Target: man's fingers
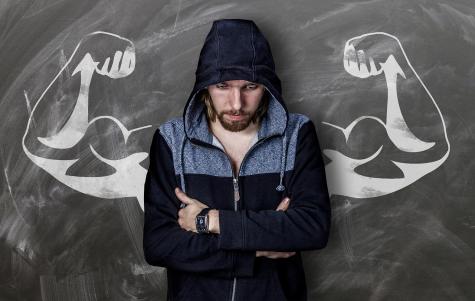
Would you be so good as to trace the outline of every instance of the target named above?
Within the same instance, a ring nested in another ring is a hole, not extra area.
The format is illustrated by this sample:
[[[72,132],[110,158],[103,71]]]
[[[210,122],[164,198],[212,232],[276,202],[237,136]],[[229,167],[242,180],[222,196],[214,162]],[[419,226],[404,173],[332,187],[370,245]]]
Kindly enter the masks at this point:
[[[295,255],[295,252],[279,252],[275,255],[277,255],[277,258],[287,258],[292,256]]]
[[[290,200],[290,198],[289,197],[285,197],[279,204],[277,208],[275,209],[278,211],[285,211],[288,207]]]
[[[288,207],[289,200],[287,197],[285,198],[281,201],[276,209],[278,211],[285,211]]]
[[[182,190],[177,187],[176,189],[175,187],[175,193],[178,199],[186,204],[191,204],[193,202],[191,198],[186,195]]]
[[[292,256],[296,254],[296,252],[295,251],[291,252],[270,251],[257,251],[259,255],[262,256],[273,259],[283,258],[287,258]]]

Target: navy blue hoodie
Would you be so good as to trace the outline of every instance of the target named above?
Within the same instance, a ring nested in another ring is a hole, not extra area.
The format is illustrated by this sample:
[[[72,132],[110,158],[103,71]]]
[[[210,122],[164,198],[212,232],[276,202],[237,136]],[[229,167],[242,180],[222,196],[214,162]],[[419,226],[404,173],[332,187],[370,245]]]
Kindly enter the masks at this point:
[[[322,157],[314,124],[306,115],[288,112],[281,94],[281,85],[276,73],[270,46],[254,22],[240,19],[215,20],[202,48],[196,73],[196,82],[184,108],[183,115],[163,123],[154,134],[150,150],[150,163],[146,179],[144,199],[145,207],[143,248],[146,261],[152,265],[166,267],[168,283],[167,300],[245,301],[260,300],[307,300],[307,289],[300,251],[324,248],[327,243],[331,217],[330,203]],[[268,109],[261,121],[256,141],[242,160],[238,175],[234,176],[231,161],[208,128],[205,105],[200,99],[201,92],[210,84],[239,79],[263,84],[269,97]],[[177,222],[180,203],[174,192],[174,187],[180,187],[189,196],[219,211],[220,234],[199,234],[182,229]],[[292,257],[275,259],[255,256],[257,251],[296,251]],[[285,196],[292,198],[286,211],[274,210]]]

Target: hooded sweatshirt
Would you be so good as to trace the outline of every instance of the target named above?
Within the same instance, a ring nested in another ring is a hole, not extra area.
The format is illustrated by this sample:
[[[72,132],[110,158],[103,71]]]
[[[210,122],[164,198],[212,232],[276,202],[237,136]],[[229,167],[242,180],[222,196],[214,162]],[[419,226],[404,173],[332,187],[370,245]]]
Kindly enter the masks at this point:
[[[330,228],[331,212],[324,165],[314,124],[306,115],[288,112],[281,93],[281,84],[277,75],[270,47],[266,39],[253,21],[238,19],[223,19],[214,21],[200,53],[195,84],[184,107],[183,115],[162,123],[153,135],[149,156],[150,162],[145,183],[144,202],[145,206],[143,246],[146,261],[151,265],[166,267],[168,284],[167,300],[245,301],[260,300],[307,300],[307,290],[300,251],[320,249],[326,246]],[[235,177],[231,161],[208,127],[205,104],[200,100],[200,93],[210,85],[236,79],[262,84],[269,97],[268,108],[262,119],[254,142],[243,158],[237,175]],[[220,233],[200,234],[182,229],[178,223],[178,213],[181,203],[174,193],[175,187],[179,187],[190,197],[198,200],[211,208],[219,210]],[[256,257],[256,251],[295,251],[296,255],[286,258],[273,259],[266,257]],[[278,205],[286,195],[291,198],[287,211],[275,211]]]

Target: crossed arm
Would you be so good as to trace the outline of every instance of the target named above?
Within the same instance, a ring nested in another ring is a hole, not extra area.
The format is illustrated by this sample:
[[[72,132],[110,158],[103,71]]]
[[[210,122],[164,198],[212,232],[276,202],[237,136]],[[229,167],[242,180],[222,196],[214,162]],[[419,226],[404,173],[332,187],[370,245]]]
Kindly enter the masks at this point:
[[[178,215],[178,223],[183,230],[197,232],[195,220],[196,216],[203,208],[209,207],[198,200],[191,198],[185,194],[182,190],[177,187],[175,190],[175,194],[179,200],[187,205],[186,207],[179,210]],[[220,234],[219,219],[219,210],[215,209],[211,209],[208,213],[209,223],[209,233]],[[256,257],[265,257],[273,259],[286,258],[295,255],[294,251],[289,252],[281,251],[256,251]],[[291,198],[285,197],[279,204],[276,210],[279,211],[286,211],[289,205],[290,199]]]
[[[203,235],[184,230],[179,223],[179,209],[181,202],[174,190],[177,185],[174,171],[172,155],[167,143],[158,129],[154,135],[150,151],[150,164],[146,179],[144,197],[145,207],[143,248],[146,261],[150,264],[193,272],[210,273],[215,276],[230,278],[235,277],[252,276],[255,257],[263,254],[255,251],[268,250],[283,252],[310,250],[322,248],[326,245],[330,226],[330,207],[323,162],[313,122],[309,121],[301,127],[297,144],[296,160],[294,164],[294,174],[286,185],[292,188],[292,199],[286,210],[263,210],[259,211],[247,210],[236,211],[226,210],[213,211],[213,215],[218,214],[219,218],[213,220],[219,224],[219,234],[214,233]],[[188,224],[201,209],[195,207],[193,214],[189,212]],[[213,226],[213,231],[218,232],[217,227]]]

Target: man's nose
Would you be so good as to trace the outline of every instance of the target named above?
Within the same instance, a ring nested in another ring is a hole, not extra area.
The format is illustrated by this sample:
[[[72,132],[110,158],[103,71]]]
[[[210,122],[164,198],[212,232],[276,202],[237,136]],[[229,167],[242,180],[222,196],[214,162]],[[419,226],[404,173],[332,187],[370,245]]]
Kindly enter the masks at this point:
[[[233,111],[238,111],[240,110],[242,105],[242,101],[241,97],[242,97],[240,89],[232,89],[231,96],[231,104]]]

